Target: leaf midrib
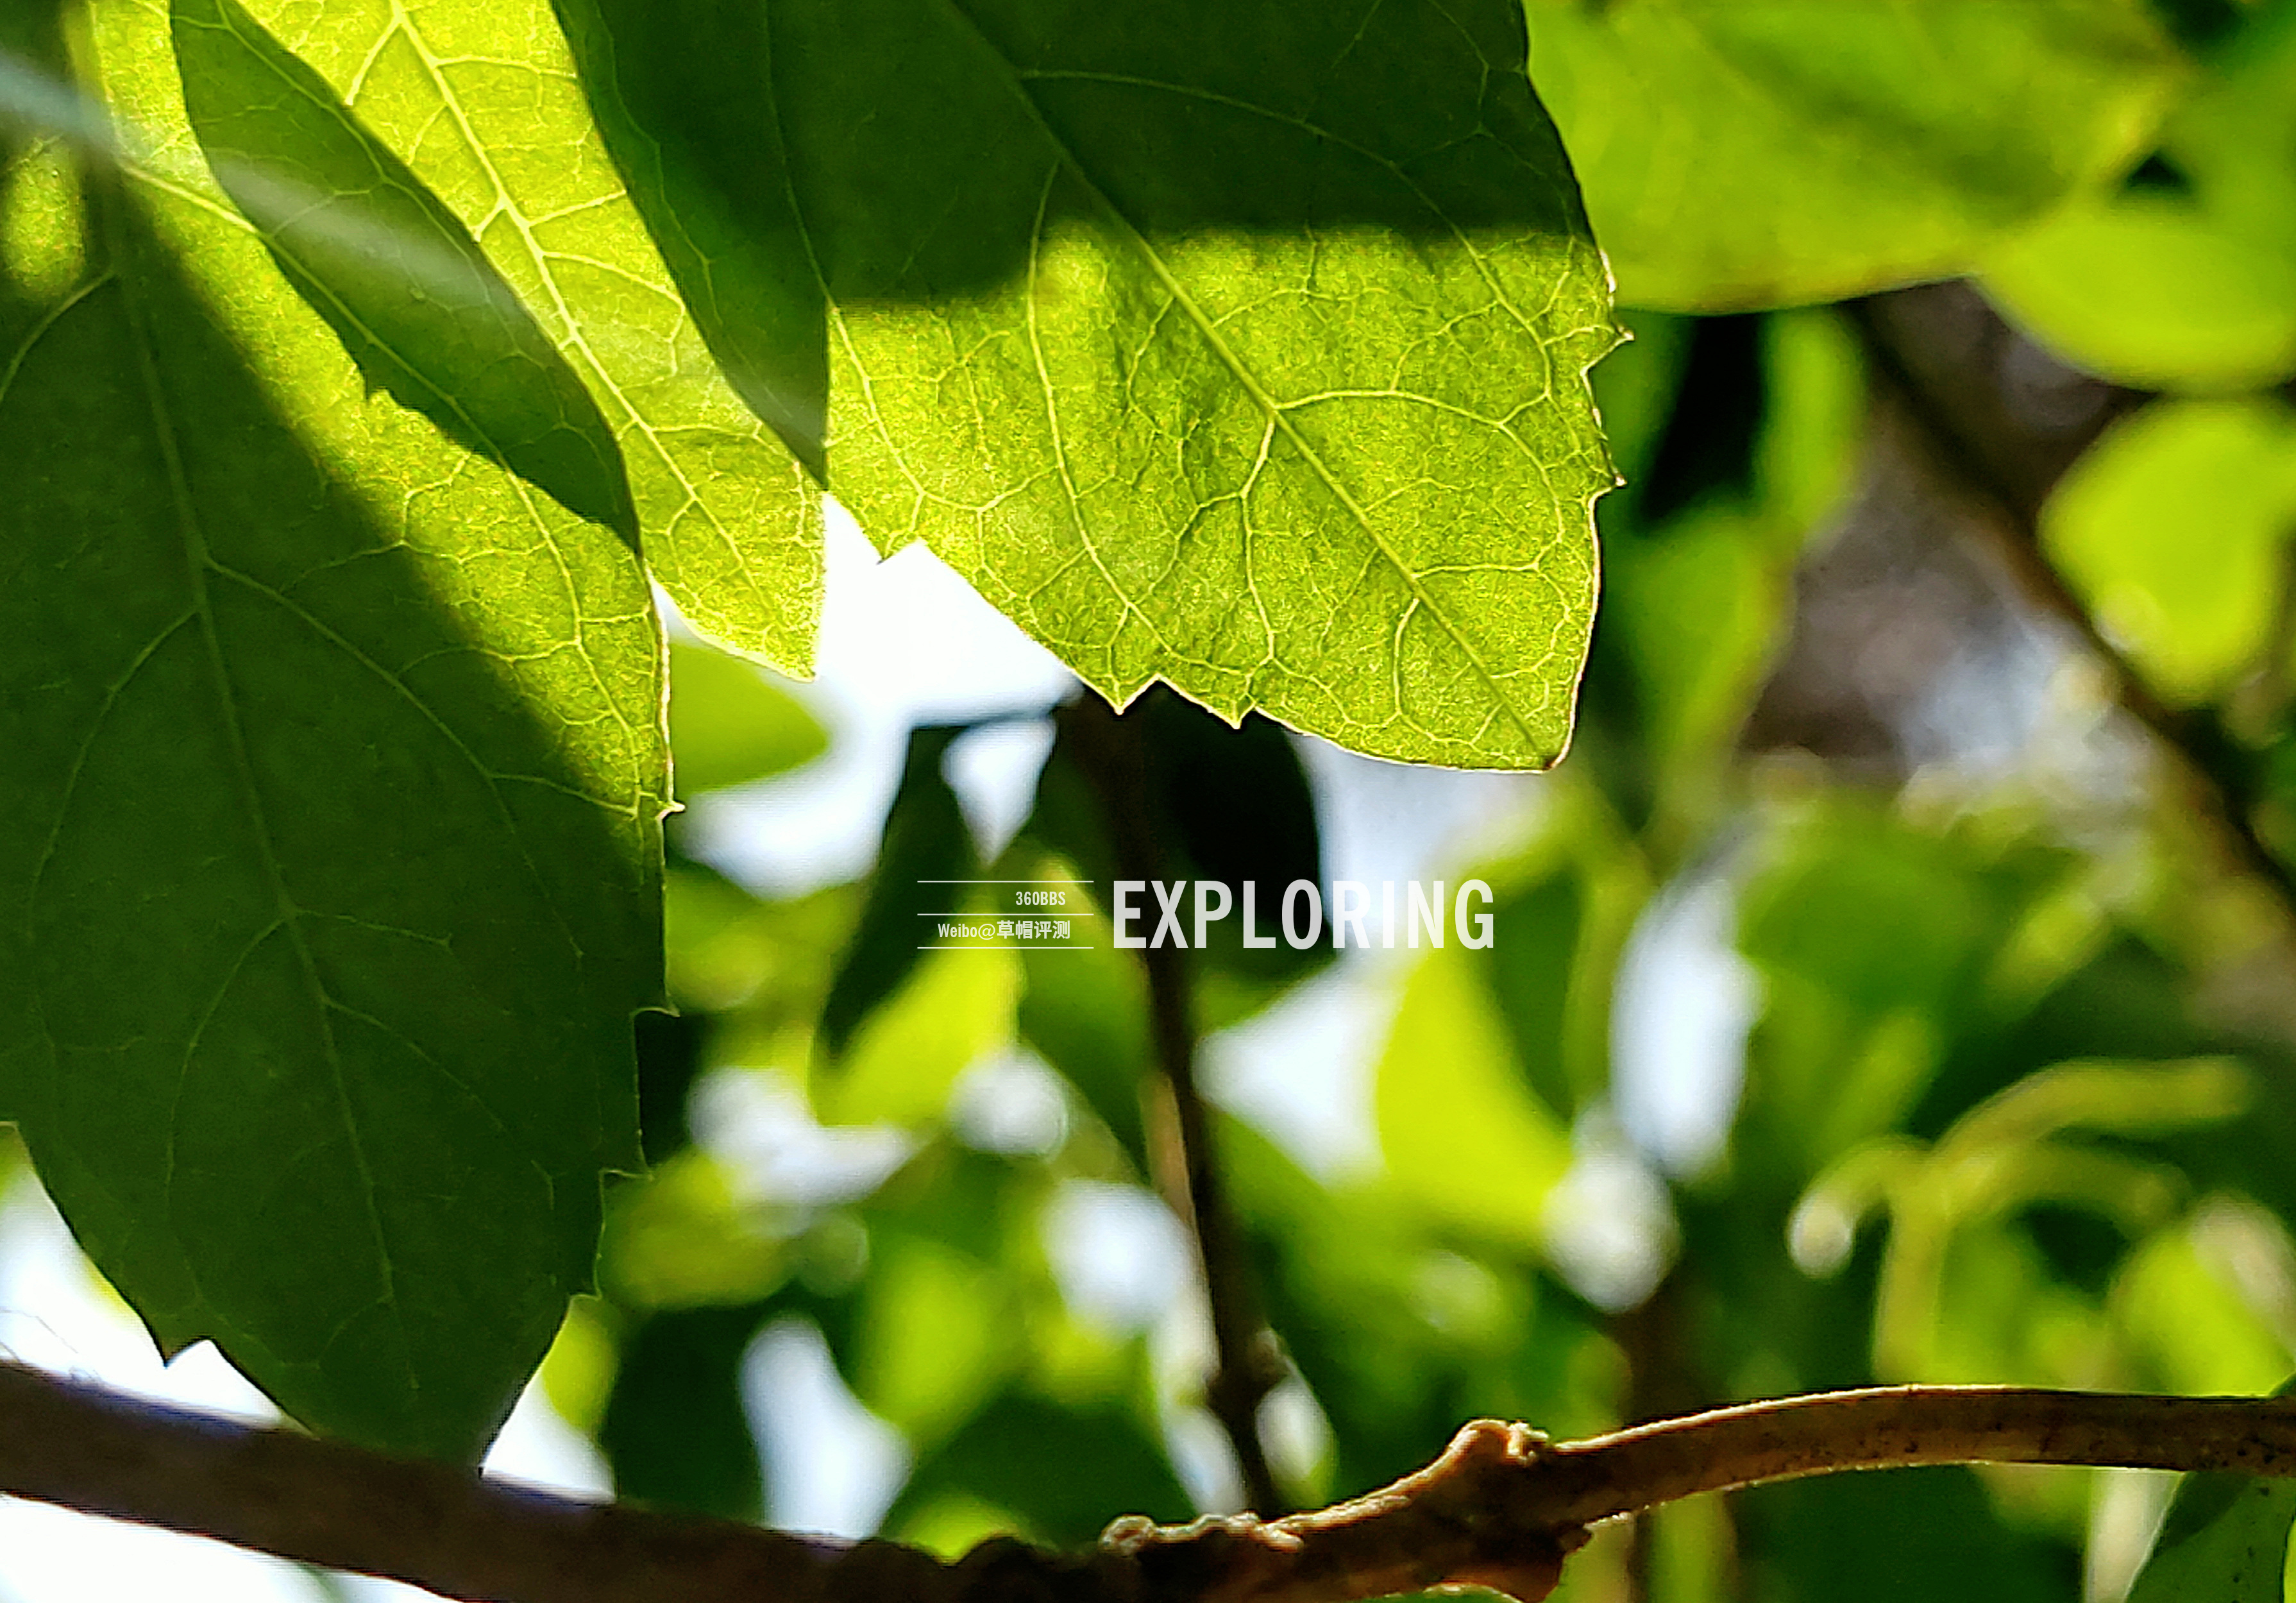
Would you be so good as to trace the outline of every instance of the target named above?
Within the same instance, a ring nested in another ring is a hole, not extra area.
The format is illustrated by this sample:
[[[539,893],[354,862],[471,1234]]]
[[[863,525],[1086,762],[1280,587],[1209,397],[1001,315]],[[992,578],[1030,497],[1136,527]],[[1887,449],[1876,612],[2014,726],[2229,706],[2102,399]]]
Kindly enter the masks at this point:
[[[350,1148],[381,1281],[381,1302],[392,1312],[403,1346],[411,1349],[406,1311],[401,1304],[372,1159],[353,1106],[331,1011],[333,1003],[300,925],[302,911],[289,892],[255,773],[206,582],[211,557],[184,469],[172,408],[160,374],[147,308],[132,271],[119,275],[154,438],[161,457],[182,541],[193,609],[197,616],[212,689],[222,715],[236,789],[252,829],[260,865],[314,1007],[339,1117]],[[106,241],[115,270],[126,253],[116,210],[124,201],[115,196],[95,201],[103,213]],[[168,1147],[169,1173],[163,1188],[172,1204],[177,1127],[171,1123]],[[184,1265],[197,1285],[195,1260],[185,1252]],[[192,1058],[187,1049],[180,1076],[189,1078]]]

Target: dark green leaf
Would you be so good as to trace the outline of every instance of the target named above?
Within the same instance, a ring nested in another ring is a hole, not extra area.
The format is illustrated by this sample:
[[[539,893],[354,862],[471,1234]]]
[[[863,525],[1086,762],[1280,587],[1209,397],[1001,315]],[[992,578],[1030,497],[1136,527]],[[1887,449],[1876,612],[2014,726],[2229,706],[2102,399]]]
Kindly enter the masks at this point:
[[[743,1357],[769,1310],[763,1304],[666,1311],[648,1317],[625,1345],[599,1434],[599,1443],[612,1467],[618,1496],[719,1517],[753,1521],[764,1517],[766,1499],[759,1451],[747,1423],[740,1372]]]
[[[943,757],[962,728],[934,726],[912,730],[903,773],[889,812],[867,900],[832,981],[819,1022],[822,1042],[832,1057],[843,1051],[865,1017],[894,994],[918,967],[932,915],[961,910],[971,887],[962,883],[978,875],[978,854],[959,803],[942,770]]]
[[[106,275],[12,355],[0,420],[0,821],[2,1105],[20,1114],[44,1179],[91,1254],[170,1351],[208,1336],[292,1413],[316,1426],[400,1451],[468,1456],[492,1433],[592,1269],[603,1171],[637,1164],[629,1015],[659,999],[660,645],[636,561],[619,542],[473,462],[444,485],[421,467],[386,522],[328,464],[348,445],[389,461],[433,432],[396,409],[362,409],[354,371],[250,239],[201,207],[168,210],[166,242],[137,204],[99,182],[93,218]],[[199,286],[179,275],[168,243],[196,245]],[[142,70],[165,71],[162,41],[143,37]],[[125,79],[139,44],[106,39]],[[283,390],[311,410],[291,423],[273,399]],[[275,353],[259,374],[242,349]]]

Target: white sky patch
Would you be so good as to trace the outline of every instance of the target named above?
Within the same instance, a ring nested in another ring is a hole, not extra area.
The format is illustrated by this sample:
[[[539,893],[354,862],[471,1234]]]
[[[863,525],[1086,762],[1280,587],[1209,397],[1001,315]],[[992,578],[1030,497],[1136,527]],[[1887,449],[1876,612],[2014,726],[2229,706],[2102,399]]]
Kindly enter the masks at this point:
[[[1612,1094],[1620,1121],[1632,1143],[1667,1171],[1694,1175],[1721,1154],[1734,1117],[1743,1074],[1746,1038],[1761,1006],[1759,974],[1735,949],[1736,889],[1719,874],[1677,882],[1645,908],[1628,940],[1617,978],[1611,1019]]]
[[[944,774],[955,794],[984,862],[994,861],[1025,822],[1033,806],[1037,780],[1054,743],[1054,730],[1049,719],[1036,719],[991,724],[972,730],[954,742],[943,760]]]
[[[1142,1188],[1083,1180],[1064,1182],[1045,1212],[1043,1226],[1047,1254],[1064,1299],[1079,1315],[1120,1333],[1153,1328],[1174,1305],[1193,1296],[1193,1250],[1179,1222],[1156,1196]]]
[[[909,1472],[909,1453],[898,1433],[865,1410],[845,1386],[819,1330],[808,1321],[782,1319],[763,1332],[743,1359],[741,1385],[755,1436],[764,1446],[771,1525],[781,1529],[857,1539],[873,1533]]]
[[[828,1127],[816,1122],[802,1091],[778,1073],[735,1067],[711,1073],[696,1088],[691,1110],[696,1145],[726,1165],[742,1193],[754,1199],[806,1205],[828,1205],[857,1198],[874,1191],[915,1149],[913,1139],[889,1126]]]
[[[1374,1113],[1374,1077],[1393,999],[1374,979],[1382,968],[1372,953],[1350,953],[1339,965],[1295,987],[1264,1012],[1207,1038],[1201,1049],[1206,1091],[1218,1103],[1267,1134],[1303,1166],[1327,1182],[1376,1171],[1381,1160]]]

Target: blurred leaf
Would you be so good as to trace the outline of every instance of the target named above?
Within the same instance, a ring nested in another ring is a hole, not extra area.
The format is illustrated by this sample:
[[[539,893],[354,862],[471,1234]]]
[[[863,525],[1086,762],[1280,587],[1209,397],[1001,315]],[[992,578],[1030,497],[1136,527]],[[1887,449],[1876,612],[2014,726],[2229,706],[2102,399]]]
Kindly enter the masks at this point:
[[[704,1049],[709,1030],[709,1019],[700,1014],[668,1014],[649,1011],[637,1015],[635,1030],[638,1077],[638,1108],[642,1150],[647,1164],[659,1163],[691,1143],[688,1101],[705,1063]]]
[[[1626,462],[1629,490],[1602,504],[1606,586],[1585,690],[1588,761],[1617,810],[1663,867],[1691,850],[1723,803],[1727,767],[1790,622],[1792,566],[1850,484],[1863,432],[1863,381],[1858,356],[1836,316],[1800,311],[1753,318],[1687,319],[1635,313],[1636,328],[1662,330],[1665,344],[1687,348],[1691,359],[1670,390],[1649,375],[1663,361],[1647,360],[1639,373],[1615,357],[1596,371],[1596,393],[1607,422],[1623,388],[1628,425],[1640,438],[1660,419],[1664,433]]]
[[[1021,958],[1009,948],[984,947],[930,951],[898,991],[863,1022],[841,1060],[816,1064],[811,1089],[815,1106],[824,1122],[916,1125],[939,1118],[958,1076],[973,1063],[1013,1040],[1021,979]]]
[[[853,1371],[855,1391],[864,1405],[903,1432],[914,1446],[925,1449],[942,1439],[969,1415],[1018,1356],[1009,1336],[1011,1311],[998,1279],[988,1266],[929,1239],[880,1234],[873,1238],[871,1271],[862,1291]]]
[[[689,1147],[655,1167],[647,1178],[620,1188],[608,1217],[600,1254],[602,1284],[617,1303],[637,1309],[743,1303],[761,1298],[780,1284],[786,1273],[791,1254],[773,1216],[740,1198],[722,1165],[701,1151]]]
[[[1484,955],[1489,983],[1527,1083],[1546,1108],[1566,1120],[1577,1112],[1583,1095],[1601,1089],[1574,1084],[1565,1048],[1570,1034],[1567,1013],[1587,909],[1587,892],[1578,875],[1565,869],[1523,891],[1504,895],[1492,904],[1493,926],[1507,933]]]
[[[949,1492],[922,1500],[907,1511],[898,1526],[880,1528],[882,1535],[954,1562],[992,1536],[1016,1534],[1021,1523],[1013,1515],[962,1492]]]
[[[962,728],[932,725],[912,729],[898,787],[890,807],[867,898],[839,965],[819,1020],[823,1046],[831,1059],[842,1056],[866,1015],[888,1001],[919,966],[932,939],[931,916],[964,912],[975,887],[966,883],[980,875],[978,852],[960,805],[943,772],[943,758]]]
[[[2253,1241],[2259,1226],[2218,1203],[2159,1232],[2128,1256],[2109,1294],[2114,1322],[2143,1366],[2143,1385],[2190,1394],[2254,1394],[2271,1388],[2296,1361],[2287,1344],[2288,1332],[2278,1331],[2246,1293],[2241,1270],[2248,1269],[2250,1282],[2272,1272],[2276,1255],[2284,1267],[2288,1242],[2284,1228],[2270,1226],[2278,1240]]]
[[[1949,845],[1846,804],[1814,811],[1784,828],[1739,898],[1739,947],[1763,981],[1763,1009],[1751,1041],[1740,1132],[1748,1157],[1775,1180],[1810,1175],[1857,1143],[1897,1127],[1919,1103],[1948,1053],[1948,1028],[1978,976],[1984,949],[2010,909],[2009,899]]]
[[[599,1444],[613,1471],[617,1495],[666,1508],[744,1521],[762,1519],[767,1503],[758,1449],[748,1426],[742,1384],[742,1360],[769,1311],[768,1304],[667,1310],[646,1318],[623,1348],[619,1368],[599,1432]]]
[[[192,124],[217,179],[256,226],[289,281],[333,329],[371,383],[429,418],[466,448],[495,458],[577,513],[637,541],[637,517],[613,433],[576,374],[451,211],[365,127],[318,75],[283,46],[234,0],[174,0],[169,14]]]
[[[1468,951],[1449,948],[1429,952],[1412,970],[1375,1073],[1375,1115],[1385,1163],[1399,1196],[1426,1216],[1524,1252],[1536,1252],[1544,1240],[1543,1209],[1548,1192],[1571,1163],[1569,1136],[1531,1095],[1512,1048],[1507,1026]]]
[[[1116,1514],[1139,1511],[1164,1523],[1191,1518],[1193,1505],[1176,1476],[1161,1445],[1129,1409],[1108,1405],[1065,1409],[1024,1391],[1011,1390],[989,1402],[939,1448],[922,1453],[886,1519],[893,1526],[953,1492],[1013,1514],[1028,1535],[1059,1547],[1089,1545]]]
[[[1649,0],[1590,6],[1573,0],[1531,0],[1532,75],[1562,132],[1626,304],[1682,310],[1723,310],[1806,303],[1964,269],[1982,247],[2134,159],[2180,85],[2183,60],[2135,0],[1932,0],[1919,5],[1814,4],[1808,0]]]
[[[1749,1577],[1748,1594],[1772,1603],[1834,1603],[1851,1597],[1864,1603],[1930,1603],[1947,1597],[1962,1603],[2026,1603],[2079,1596],[2078,1557],[2070,1550],[2009,1527],[1995,1514],[1975,1474],[1962,1467],[1895,1469],[1884,1474],[1836,1474],[1752,1490],[1734,1499],[1741,1516],[1742,1563]]]
[[[659,1001],[660,644],[642,575],[625,543],[475,456],[441,465],[435,427],[392,404],[369,404],[356,366],[193,164],[168,189],[97,172],[86,187],[83,242],[102,276],[12,355],[0,432],[0,1091],[78,1240],[170,1353],[206,1336],[304,1424],[385,1450],[468,1459],[496,1429],[594,1267],[603,1175],[637,1165],[630,1015]],[[103,3],[87,14],[88,46],[127,119],[189,148],[164,12]]]
[[[2044,511],[2042,533],[2047,549],[2110,637],[2127,649],[2163,698],[2185,704],[2221,697],[2245,674],[2263,668],[2284,580],[2284,551],[2296,528],[2296,414],[2276,401],[2158,403],[2114,428],[2067,474]]]
[[[1322,884],[1320,835],[1312,790],[1292,736],[1269,719],[1254,714],[1234,727],[1168,689],[1158,686],[1144,693],[1126,715],[1140,719],[1162,837],[1168,844],[1169,876],[1224,883],[1232,893],[1234,913],[1209,925],[1210,943],[1197,961],[1259,978],[1287,978],[1330,961],[1331,949],[1319,943],[1302,951],[1279,938],[1270,949],[1245,949],[1242,944],[1245,886],[1250,885],[1259,935],[1276,933],[1284,892],[1294,881]]]
[[[1589,1434],[1616,1425],[1617,1358],[1587,1314],[1549,1281],[1524,1273],[1519,1253],[1504,1253],[1494,1265],[1439,1237],[1455,1234],[1443,1221],[1431,1228],[1385,1179],[1324,1186],[1258,1132],[1233,1119],[1221,1121],[1219,1148],[1239,1211],[1255,1244],[1272,1321],[1335,1431],[1334,1484],[1345,1490],[1380,1485],[1426,1461],[1428,1440],[1445,1437],[1463,1418],[1490,1416],[1531,1419],[1562,1438]]]
[[[594,1435],[611,1391],[619,1359],[612,1306],[596,1295],[586,1295],[573,1299],[565,1319],[535,1377],[553,1410],[575,1430],[586,1435]]]
[[[728,1050],[742,1049],[742,1036],[812,1028],[828,988],[841,943],[849,934],[862,894],[857,886],[832,886],[791,900],[765,901],[714,871],[686,859],[674,863],[666,879],[665,926],[671,995],[679,1006],[714,1013]]]
[[[1144,1174],[1149,1172],[1141,1091],[1153,1067],[1144,972],[1130,953],[1113,948],[1109,923],[1095,906],[1075,908],[1077,949],[1022,949],[1021,961],[1025,982],[1015,1020],[1021,1037],[1070,1082]],[[1047,877],[1064,872],[1054,859],[1036,870]]]
[[[2198,1472],[2183,1477],[2172,1500],[2153,1550],[2129,1594],[2129,1603],[2280,1603],[2291,1528],[2296,1525],[2296,1482]],[[2275,1395],[2287,1394],[2285,1385]]]
[[[1754,494],[1757,447],[1763,432],[1768,399],[1759,317],[1726,315],[1693,320],[1670,415],[1636,489],[1639,521],[1654,525],[1710,497],[1741,504]]]
[[[1806,979],[1862,1010],[1878,1014],[1897,1007],[1938,1009],[1973,972],[1972,949],[1991,933],[1987,889],[1945,843],[1846,806],[1833,816],[1814,816],[1784,835],[1770,862],[1748,884],[1740,903],[1740,949],[1769,975]]]
[[[772,777],[809,762],[828,748],[828,735],[801,702],[759,670],[724,653],[673,642],[670,648],[670,736],[677,792],[683,797]]]
[[[2256,8],[2254,21],[2211,61],[2208,79],[2167,123],[2160,150],[2114,193],[2086,197],[1987,256],[1985,287],[2020,324],[2073,363],[2126,384],[2220,390],[2261,385],[2296,369],[2296,12],[2282,5]]]
[[[2101,1144],[2063,1139],[2079,1133],[2148,1137],[2224,1121],[2245,1103],[2249,1078],[2236,1061],[2202,1059],[2171,1064],[2078,1063],[2056,1065],[2027,1076],[1963,1115],[1928,1149],[1906,1136],[1888,1135],[1851,1150],[1811,1185],[1788,1227],[1796,1259],[1811,1273],[1830,1273],[1848,1257],[1855,1230],[1866,1213],[1885,1206],[1891,1219],[1874,1316],[1874,1370],[1889,1381],[1964,1381],[2022,1377],[2036,1384],[2064,1384],[2088,1370],[2090,1359],[2050,1370],[2042,1356],[2049,1307],[2060,1305],[2038,1253],[1993,1223],[2040,1203],[2095,1214],[2136,1238],[2163,1221],[2185,1189],[2175,1171]]]
[[[1207,925],[1208,943],[1196,963],[1224,976],[1238,978],[1251,1006],[1263,999],[1257,988],[1289,982],[1332,959],[1327,944],[1296,949],[1277,934],[1283,895],[1295,880],[1323,887],[1320,834],[1314,793],[1292,736],[1266,717],[1251,716],[1235,727],[1160,685],[1148,689],[1124,714],[1136,722],[1145,751],[1151,819],[1163,856],[1165,878],[1218,881],[1229,889],[1232,911]],[[1102,805],[1069,753],[1070,736],[1062,734],[1039,776],[1035,807],[1024,832],[1069,860],[1103,899],[1116,873]],[[1257,935],[1275,940],[1273,948],[1247,949],[1242,945],[1245,885],[1250,884]]]

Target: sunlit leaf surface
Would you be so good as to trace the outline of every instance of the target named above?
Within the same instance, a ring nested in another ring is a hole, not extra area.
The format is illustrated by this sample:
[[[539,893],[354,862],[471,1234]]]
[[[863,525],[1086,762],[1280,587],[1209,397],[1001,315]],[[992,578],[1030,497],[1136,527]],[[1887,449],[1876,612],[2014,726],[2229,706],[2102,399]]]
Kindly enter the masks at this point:
[[[574,6],[586,70],[614,70],[624,109],[650,132],[664,176],[640,188],[660,233],[742,224],[737,290],[800,262],[811,278],[714,316],[783,328],[796,300],[826,307],[827,464],[832,486],[884,550],[920,538],[1104,694],[1124,702],[1160,677],[1231,719],[1250,708],[1384,757],[1493,767],[1543,767],[1562,750],[1592,605],[1591,500],[1610,481],[1583,374],[1613,341],[1605,281],[1562,148],[1523,77],[1521,21],[1507,4],[1176,5],[1117,10],[1047,0],[933,6],[873,1],[774,7],[728,28],[625,5]],[[812,358],[773,356],[801,386]]]
[[[294,51],[475,234],[492,265],[564,352],[619,438],[652,571],[694,628],[715,641],[791,672],[808,672],[822,582],[818,493],[782,442],[746,408],[720,374],[624,190],[571,70],[566,45],[544,0],[509,4],[390,4],[387,0],[260,1],[251,12]],[[450,339],[410,342],[400,358],[449,393],[458,353]],[[318,161],[308,130],[278,116],[268,129],[272,160],[296,165]]]

